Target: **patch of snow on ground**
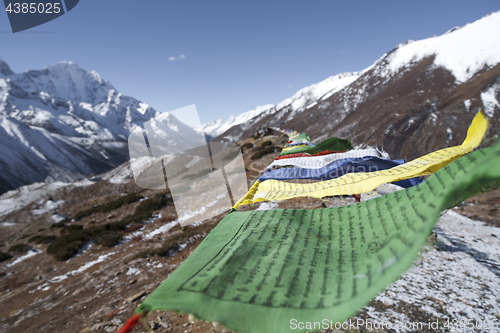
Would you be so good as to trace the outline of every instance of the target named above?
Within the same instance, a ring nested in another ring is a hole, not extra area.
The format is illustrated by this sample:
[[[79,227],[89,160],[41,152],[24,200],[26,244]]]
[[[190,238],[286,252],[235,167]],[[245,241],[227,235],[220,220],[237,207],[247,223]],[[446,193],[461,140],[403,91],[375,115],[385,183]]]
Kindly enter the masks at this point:
[[[33,202],[49,196],[58,189],[69,185],[68,183],[60,182],[54,182],[49,184],[41,183],[36,183],[21,187],[17,189],[5,193],[0,196],[0,216],[5,215],[13,211],[26,206]]]
[[[319,102],[316,101],[310,104],[306,107],[308,109],[314,106]]]
[[[363,199],[367,199],[365,200],[376,198],[380,196],[396,192],[402,190],[404,190],[404,188],[398,185],[390,183],[386,183],[377,187],[377,188],[370,192],[361,194],[361,201],[366,201]]]
[[[325,95],[321,98],[321,100],[325,100],[332,96],[334,94],[333,90],[332,92],[330,92]]]
[[[51,200],[47,200],[42,206],[31,211],[33,215],[41,215],[49,212],[50,211],[60,208],[60,207],[64,201],[64,200],[55,201],[55,202]]]
[[[447,131],[447,136],[446,145],[450,144],[449,143],[453,138],[453,133],[451,129],[451,128],[448,127],[446,131]]]
[[[127,183],[129,180],[127,178],[120,176],[116,175],[118,176],[114,176],[109,179],[109,182],[115,184],[120,184]]]
[[[435,113],[431,113],[430,115],[432,124],[435,126],[436,124],[437,119],[437,115]]]
[[[20,262],[24,261],[24,260],[34,256],[42,252],[43,251],[37,250],[29,250],[26,254],[20,257],[19,257],[11,263],[8,264],[7,267],[10,267],[19,263]]]
[[[464,102],[465,107],[467,112],[470,111],[471,101],[470,99],[466,100]]]
[[[415,119],[414,118],[410,118],[408,121],[407,125],[403,130],[403,132],[407,130],[411,125],[415,123]]]
[[[73,258],[80,256],[86,252],[93,246],[94,242],[95,241],[91,240],[87,242],[78,250],[78,251]]]
[[[53,214],[51,217],[52,220],[56,223],[58,223],[66,219],[67,217],[63,216],[65,215],[57,214]]]
[[[500,84],[495,84],[488,89],[484,92],[481,93],[481,98],[483,102],[484,107],[484,111],[487,116],[491,118],[494,114],[495,107],[496,108],[500,108],[499,102],[496,98],[497,91],[500,92]]]
[[[77,181],[72,183],[71,185],[78,187],[85,187],[94,184],[94,182],[88,179],[82,179],[84,180]]]
[[[254,211],[268,210],[277,209],[279,204],[279,202],[277,201],[274,201],[270,202],[264,202],[260,204],[260,206]]]
[[[157,235],[164,233],[168,231],[180,222],[176,221],[178,220],[175,220],[160,227],[154,230],[143,237],[144,240],[147,240],[152,238]]]
[[[128,268],[127,271],[126,275],[137,275],[141,273],[141,271],[137,268]]]
[[[177,249],[174,251],[181,251],[187,247],[187,245],[193,242],[197,239],[201,237],[206,237],[207,234],[203,233],[202,234],[196,235],[195,235],[187,240],[187,241],[183,243],[178,245]],[[175,250],[171,250],[168,252],[173,251]]]
[[[95,265],[105,261],[108,257],[116,253],[114,252],[110,252],[110,253],[103,255],[99,256],[98,259],[89,262],[83,265],[79,268],[75,270],[69,272],[63,275],[57,276],[49,280],[49,282],[53,283],[57,283],[62,281],[66,279],[70,276],[72,275],[76,275],[85,271],[91,267]]]
[[[422,254],[415,264],[397,280],[375,299],[393,307],[401,303],[410,304],[435,317],[456,319],[458,322],[471,319],[479,323],[499,323],[495,315],[500,314],[500,229],[486,226],[481,222],[471,220],[453,211],[443,214],[435,228],[438,242],[436,247]],[[382,313],[371,307],[366,307],[368,315],[376,320],[394,323],[405,319],[388,316],[388,310]],[[461,329],[457,326],[457,331],[474,333],[474,329]],[[397,332],[405,332],[408,330],[402,329]]]

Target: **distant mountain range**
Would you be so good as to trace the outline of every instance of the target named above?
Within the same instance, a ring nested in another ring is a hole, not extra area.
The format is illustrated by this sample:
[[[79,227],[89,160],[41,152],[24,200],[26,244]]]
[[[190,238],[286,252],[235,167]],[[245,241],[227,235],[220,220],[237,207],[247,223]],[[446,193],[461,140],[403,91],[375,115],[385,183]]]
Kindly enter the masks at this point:
[[[496,138],[500,127],[500,21],[500,12],[495,12],[461,28],[454,28],[440,36],[401,44],[385,54],[371,66],[360,72],[338,74],[305,88],[278,104],[261,106],[239,115],[205,124],[194,130],[204,132],[211,137],[235,141],[251,136],[256,128],[265,124],[307,132],[318,141],[330,136],[348,137],[355,145],[363,143],[380,146],[393,157],[411,159],[437,149],[461,143],[472,118],[478,109],[483,109],[490,119],[490,128],[486,138]],[[67,181],[107,171],[128,160],[127,137],[133,129],[152,118],[169,118],[167,123],[176,124],[175,117],[159,113],[148,105],[128,96],[123,96],[109,83],[94,72],[87,72],[72,62],[62,62],[44,69],[15,73],[0,59],[0,193],[34,182],[57,180]]]
[[[94,174],[102,173],[125,162],[129,158],[126,143],[128,135],[132,129],[155,116],[157,112],[149,106],[131,97],[122,95],[108,82],[104,80],[95,72],[87,72],[72,62],[62,62],[41,70],[33,70],[16,74],[0,59],[0,193],[34,182],[55,180],[68,181]]]
[[[235,126],[240,125],[237,128],[248,130],[252,130],[255,121],[267,115],[271,115],[284,108],[289,108],[297,113],[311,105],[319,99],[328,97],[352,83],[362,74],[355,71],[355,73],[343,73],[330,77],[325,80],[302,89],[287,99],[276,105],[271,104],[257,107],[255,110],[248,111],[237,116],[232,116],[225,119],[219,119],[205,124],[197,128],[198,131],[202,131],[210,136],[215,138]],[[241,136],[225,137],[237,141]]]

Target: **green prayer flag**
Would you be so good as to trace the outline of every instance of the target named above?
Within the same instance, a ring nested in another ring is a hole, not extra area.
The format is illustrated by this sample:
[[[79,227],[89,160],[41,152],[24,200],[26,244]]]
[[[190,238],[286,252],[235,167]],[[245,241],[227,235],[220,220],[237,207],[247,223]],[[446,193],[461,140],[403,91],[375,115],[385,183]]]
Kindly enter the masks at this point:
[[[305,132],[302,133],[298,135],[299,136],[293,138],[294,141],[301,141],[303,140],[310,141],[310,139],[309,135]]]
[[[483,149],[462,157],[441,169],[420,185],[350,206],[309,210],[305,209],[282,209],[262,211],[232,212],[226,216],[177,270],[152,293],[136,311],[140,312],[167,309],[190,313],[196,317],[209,321],[216,321],[229,328],[242,332],[301,332],[325,329],[324,322],[342,322],[350,317],[409,268],[439,217],[440,212],[473,195],[498,187],[500,183],[500,144],[492,148]],[[292,329],[297,322],[318,322],[324,324],[316,329]]]
[[[334,137],[322,141],[314,146],[300,146],[283,152],[279,155],[281,156],[298,153],[305,153],[316,154],[325,151],[344,151],[351,150],[353,147],[351,143],[348,139],[342,139]]]

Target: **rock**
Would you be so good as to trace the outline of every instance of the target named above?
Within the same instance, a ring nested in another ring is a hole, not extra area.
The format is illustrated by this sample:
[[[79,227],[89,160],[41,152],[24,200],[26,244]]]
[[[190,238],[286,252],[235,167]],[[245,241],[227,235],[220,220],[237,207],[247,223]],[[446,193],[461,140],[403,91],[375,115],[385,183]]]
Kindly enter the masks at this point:
[[[123,323],[122,320],[121,320],[117,318],[113,319],[109,322],[112,323],[114,325],[119,325]]]
[[[92,326],[93,327],[89,330],[91,331],[95,331],[103,328],[112,324],[108,322],[101,322],[103,323],[98,323]]]
[[[149,322],[149,326],[151,330],[155,330],[159,328],[160,326],[159,324],[154,321],[150,321],[152,322]]]
[[[136,294],[126,299],[125,302],[128,303],[134,302],[136,300],[147,294],[146,290]]]
[[[162,327],[167,328],[169,327],[168,323],[164,321],[165,320],[161,317],[159,316],[158,315],[157,320]]]

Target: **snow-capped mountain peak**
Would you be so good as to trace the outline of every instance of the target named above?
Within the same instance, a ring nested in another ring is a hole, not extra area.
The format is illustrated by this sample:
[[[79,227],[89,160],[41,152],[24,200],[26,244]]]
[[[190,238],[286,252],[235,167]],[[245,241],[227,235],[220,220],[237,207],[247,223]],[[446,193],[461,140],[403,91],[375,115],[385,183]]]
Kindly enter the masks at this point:
[[[427,57],[435,56],[434,65],[443,67],[450,71],[459,82],[464,82],[471,78],[474,74],[483,69],[492,67],[500,62],[500,38],[497,37],[500,26],[500,11],[489,14],[473,23],[469,23],[462,27],[455,27],[449,30],[441,36],[433,37],[417,41],[412,41],[401,44],[378,60],[375,64],[383,62],[387,62],[385,76],[391,76],[397,73],[401,69],[409,64],[418,62]]]
[[[70,100],[74,103],[89,103],[94,105],[100,103],[107,102],[109,92],[116,89],[107,81],[102,79],[95,71],[89,72],[86,71],[73,62],[63,61],[51,66],[49,66],[41,70],[30,70],[23,73],[15,74],[11,77],[12,81],[26,91],[30,93],[45,92],[52,96],[61,98],[66,100]]]

